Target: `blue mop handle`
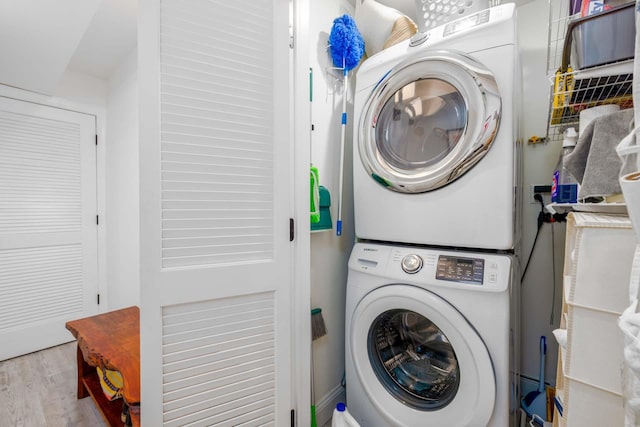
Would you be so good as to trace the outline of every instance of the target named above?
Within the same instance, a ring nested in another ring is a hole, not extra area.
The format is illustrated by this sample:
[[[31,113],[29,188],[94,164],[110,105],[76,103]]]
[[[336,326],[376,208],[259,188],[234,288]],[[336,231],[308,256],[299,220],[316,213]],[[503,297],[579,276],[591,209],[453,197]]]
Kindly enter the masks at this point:
[[[347,97],[348,89],[347,91],[348,79],[348,71],[344,67],[343,76],[343,111],[341,119],[341,143],[340,162],[339,187],[338,210],[336,225],[336,236],[342,236],[342,210],[343,188],[344,164],[344,156],[346,132],[347,117],[346,106]]]
[[[547,348],[546,343],[546,336],[540,336],[540,364],[538,392],[543,392],[545,388],[544,379],[545,361],[545,357]]]

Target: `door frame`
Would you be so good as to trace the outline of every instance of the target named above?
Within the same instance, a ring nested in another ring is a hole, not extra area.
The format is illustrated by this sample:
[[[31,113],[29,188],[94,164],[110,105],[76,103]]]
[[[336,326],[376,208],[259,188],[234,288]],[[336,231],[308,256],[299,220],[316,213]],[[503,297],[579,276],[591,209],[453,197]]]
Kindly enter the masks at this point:
[[[311,425],[311,417],[309,409],[311,405],[311,351],[311,295],[310,260],[311,254],[309,210],[308,206],[309,188],[308,184],[309,162],[311,151],[310,119],[311,107],[309,100],[309,74],[310,60],[308,47],[310,42],[308,24],[310,17],[309,0],[290,0],[293,44],[293,99],[291,103],[293,110],[290,114],[293,120],[292,138],[293,146],[294,183],[293,196],[294,205],[292,210],[295,220],[295,237],[293,249],[292,277],[294,282],[292,299],[295,305],[293,315],[295,320],[292,340],[294,365],[292,375],[293,407],[297,410],[296,423],[297,427]]]
[[[101,297],[98,307],[99,314],[108,310],[108,290],[106,280],[106,193],[106,170],[105,143],[98,143],[96,153],[96,179],[97,213],[100,219],[97,229],[97,291]],[[32,103],[88,115],[95,116],[96,133],[99,141],[105,141],[105,108],[72,100],[67,98],[46,95],[0,84],[0,96],[20,101]]]

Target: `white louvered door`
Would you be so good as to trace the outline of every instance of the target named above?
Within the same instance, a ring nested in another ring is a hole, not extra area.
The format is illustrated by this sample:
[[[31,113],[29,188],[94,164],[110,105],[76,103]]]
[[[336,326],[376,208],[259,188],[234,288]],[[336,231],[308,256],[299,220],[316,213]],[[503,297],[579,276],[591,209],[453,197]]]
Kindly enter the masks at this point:
[[[289,240],[289,218],[292,212],[290,94],[290,59],[287,0],[255,0],[247,3],[219,0],[141,0],[139,4],[140,165],[141,177],[141,345],[142,423],[146,426],[286,426],[290,425],[292,352],[292,246]]]
[[[97,262],[95,117],[41,105],[0,97],[0,361],[73,340],[72,335],[64,328],[65,321],[97,314]]]

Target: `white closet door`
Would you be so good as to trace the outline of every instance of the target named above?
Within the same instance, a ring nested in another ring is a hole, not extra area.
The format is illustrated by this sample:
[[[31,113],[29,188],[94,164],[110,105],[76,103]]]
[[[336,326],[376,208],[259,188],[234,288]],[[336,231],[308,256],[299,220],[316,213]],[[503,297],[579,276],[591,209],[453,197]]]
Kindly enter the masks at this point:
[[[291,417],[292,245],[289,241],[289,219],[292,213],[290,94],[290,57],[287,0],[256,0],[249,2],[214,0],[142,0],[139,4],[139,36],[141,232],[141,347],[142,421],[144,426],[258,426],[288,426]]]
[[[0,360],[6,359],[70,341],[74,338],[64,327],[65,321],[97,314],[97,261],[95,116],[0,97]]]

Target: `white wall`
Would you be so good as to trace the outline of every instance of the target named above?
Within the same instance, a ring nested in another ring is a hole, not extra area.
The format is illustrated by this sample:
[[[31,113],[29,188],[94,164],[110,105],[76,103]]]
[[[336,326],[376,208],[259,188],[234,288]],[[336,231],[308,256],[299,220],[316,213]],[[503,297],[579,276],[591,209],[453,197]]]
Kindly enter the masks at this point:
[[[84,110],[104,110],[106,101],[107,91],[108,91],[107,84],[104,80],[84,74],[71,71],[66,71],[60,80],[55,90],[55,97],[74,103]],[[84,111],[90,113],[92,111]]]
[[[137,55],[135,47],[117,68],[107,81],[67,70],[56,89],[53,97],[38,97],[47,100],[46,103],[89,113],[96,114],[99,139],[98,154],[98,186],[99,212],[103,221],[99,231],[103,244],[99,262],[100,277],[105,281],[100,284],[101,310],[106,311],[139,304],[139,242],[138,135],[137,64]]]
[[[104,282],[100,283],[101,303],[101,312],[139,304],[139,248],[138,129],[137,68],[137,54],[135,47],[117,68],[107,81],[72,71],[67,71],[56,88],[54,97],[38,97],[50,104],[96,114],[99,139],[98,154],[98,186],[99,210],[102,220],[99,230],[102,247],[99,254],[100,260],[99,265],[100,275]]]
[[[100,0],[64,0],[52,2],[43,2],[39,0],[24,0],[17,2],[0,2],[0,55],[2,62],[0,69],[0,81],[5,84],[42,93],[59,95],[56,91],[60,80],[64,74],[70,59],[81,40],[100,4]]]
[[[106,129],[104,141],[106,156],[106,246],[107,307],[112,310],[139,304],[140,298],[139,263],[139,243],[138,124],[137,54],[135,48],[109,79],[106,107]]]
[[[335,226],[339,193],[338,189],[342,98],[340,73],[330,69],[333,65],[327,49],[329,35],[334,19],[345,13],[353,14],[353,8],[348,1],[340,0],[310,1],[310,21],[309,26],[310,48],[310,65],[313,69],[313,92],[312,119],[315,129],[312,133],[311,154],[313,164],[319,169],[320,183],[328,189],[331,195],[331,214],[334,230],[311,233],[311,307],[321,307],[328,334],[313,342],[316,403],[325,404],[331,411],[337,393],[342,390],[340,384],[344,371],[344,319],[347,267],[348,258],[354,242],[352,179],[352,140],[353,106],[349,97],[347,135],[345,147],[345,163],[343,206],[343,234],[340,238],[335,235]],[[348,81],[352,85],[354,81],[353,76]],[[319,414],[319,422],[324,421]]]
[[[531,145],[526,142],[531,135],[545,136],[547,129],[550,83],[547,77],[547,32],[549,16],[548,0],[536,0],[518,7],[518,28],[523,74],[523,105],[522,134],[525,143],[524,150],[523,193],[523,269],[532,246],[536,231],[537,217],[540,210],[540,204],[531,204],[530,186],[535,185],[549,185],[560,150],[560,144],[554,143]],[[522,304],[521,315],[521,374],[537,379],[539,371],[539,339],[542,334],[547,337],[546,380],[554,384],[557,359],[557,345],[551,331],[558,327],[561,307],[562,273],[565,224],[544,224],[537,241],[528,271],[522,284],[521,300]],[[545,205],[550,202],[548,193],[544,197]]]

